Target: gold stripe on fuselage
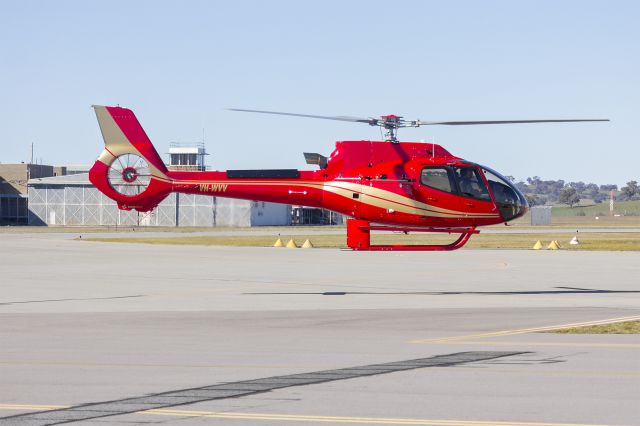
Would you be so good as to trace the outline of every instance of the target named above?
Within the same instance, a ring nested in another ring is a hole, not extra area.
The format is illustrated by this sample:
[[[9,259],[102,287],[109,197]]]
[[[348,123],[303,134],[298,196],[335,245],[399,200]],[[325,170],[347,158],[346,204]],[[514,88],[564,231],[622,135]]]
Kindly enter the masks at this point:
[[[499,218],[499,213],[473,213],[451,210],[427,204],[405,196],[389,191],[356,183],[337,181],[322,182],[312,181],[252,181],[219,180],[215,181],[199,180],[180,180],[173,183],[178,184],[208,185],[271,186],[279,186],[309,188],[323,190],[353,201],[353,193],[358,193],[361,197],[356,202],[387,210],[392,209],[398,212],[422,216],[458,218],[462,217],[483,218]]]
[[[391,208],[396,211],[401,211],[408,214],[423,215],[427,212],[430,216],[447,217],[460,217],[458,216],[483,218],[486,217],[497,217],[497,214],[487,213],[470,213],[447,209],[420,202],[412,198],[389,191],[369,186],[347,182],[332,182],[325,184],[325,191],[335,192],[329,187],[336,187],[351,193],[356,192],[367,197],[364,203],[387,209]],[[341,195],[346,196],[343,191]]]

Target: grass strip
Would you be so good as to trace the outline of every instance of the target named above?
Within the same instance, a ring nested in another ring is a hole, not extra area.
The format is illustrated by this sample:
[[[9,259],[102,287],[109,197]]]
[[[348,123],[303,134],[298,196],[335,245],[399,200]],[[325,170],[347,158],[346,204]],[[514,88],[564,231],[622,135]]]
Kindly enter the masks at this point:
[[[595,325],[560,329],[546,331],[546,333],[573,334],[640,334],[640,321],[628,321],[609,324]]]
[[[640,234],[634,233],[592,233],[580,235],[580,245],[569,245],[569,237],[564,234],[564,240],[560,240],[559,234],[481,234],[472,237],[465,248],[502,249],[531,249],[537,240],[542,241],[544,249],[553,240],[559,240],[562,250],[582,251],[640,251]],[[271,236],[240,235],[236,236],[196,236],[164,237],[106,237],[102,238],[86,237],[81,241],[93,241],[129,243],[218,246],[259,247],[271,247],[279,237],[285,244],[292,238],[299,246],[308,238],[317,248],[339,248],[346,247],[346,235],[301,235],[289,236],[284,234],[280,235],[275,234]],[[454,235],[395,234],[372,234],[372,244],[446,244],[458,237]]]

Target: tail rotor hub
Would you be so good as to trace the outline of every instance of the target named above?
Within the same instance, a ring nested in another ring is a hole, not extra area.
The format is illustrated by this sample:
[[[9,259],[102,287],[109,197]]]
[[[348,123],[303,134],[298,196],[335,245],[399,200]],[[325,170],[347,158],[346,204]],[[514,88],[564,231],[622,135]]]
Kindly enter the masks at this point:
[[[131,167],[128,167],[123,170],[122,175],[123,180],[128,183],[132,183],[135,182],[138,176],[137,170]]]

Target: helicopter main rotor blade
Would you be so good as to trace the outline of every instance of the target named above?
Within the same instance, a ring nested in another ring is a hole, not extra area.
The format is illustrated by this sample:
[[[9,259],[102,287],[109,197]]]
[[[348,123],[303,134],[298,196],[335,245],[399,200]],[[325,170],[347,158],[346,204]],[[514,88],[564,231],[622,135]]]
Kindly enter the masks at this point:
[[[611,121],[608,119],[544,119],[542,120],[509,120],[487,121],[424,121],[418,120],[414,123],[416,127],[426,125],[473,125],[496,124],[516,124],[539,123],[548,123],[571,122],[592,122]]]
[[[243,109],[231,108],[227,109],[231,111],[242,112],[246,112],[268,114],[312,118],[333,120],[342,121],[353,122],[357,122],[364,123],[372,125],[378,125],[378,119],[370,118],[365,118],[345,116],[329,116],[313,115],[293,113],[261,110]]]

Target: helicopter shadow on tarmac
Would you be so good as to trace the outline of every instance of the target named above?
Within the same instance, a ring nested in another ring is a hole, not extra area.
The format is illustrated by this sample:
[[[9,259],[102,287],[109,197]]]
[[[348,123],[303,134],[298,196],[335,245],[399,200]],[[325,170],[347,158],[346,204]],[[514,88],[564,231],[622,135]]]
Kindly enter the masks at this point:
[[[556,290],[539,290],[517,291],[444,291],[440,292],[436,291],[379,292],[345,291],[309,292],[261,292],[241,293],[245,295],[317,295],[330,296],[353,295],[433,295],[438,296],[461,295],[499,295],[542,295],[565,294],[615,294],[630,293],[635,294],[640,293],[640,290],[612,290],[590,289],[567,287],[554,287]]]

